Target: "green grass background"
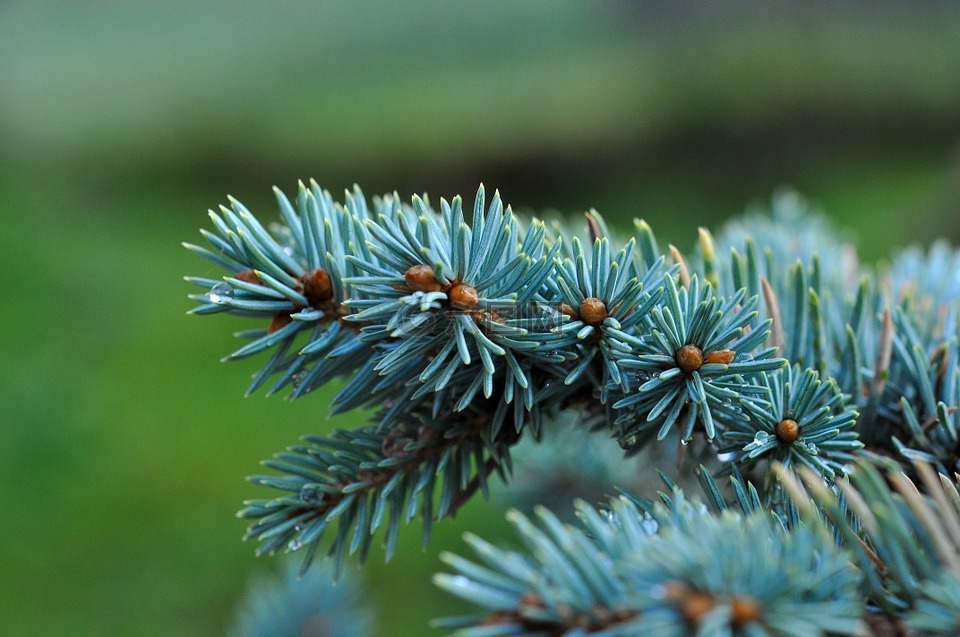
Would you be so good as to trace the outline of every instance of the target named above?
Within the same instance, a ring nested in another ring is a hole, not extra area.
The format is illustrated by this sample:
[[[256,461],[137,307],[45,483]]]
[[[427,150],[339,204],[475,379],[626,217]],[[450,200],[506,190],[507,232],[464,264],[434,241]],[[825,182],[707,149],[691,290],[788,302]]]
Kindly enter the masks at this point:
[[[481,180],[520,210],[555,209],[570,215],[595,206],[616,224],[643,215],[663,239],[690,247],[699,225],[715,226],[785,184],[797,188],[836,219],[872,260],[907,242],[960,237],[960,12],[950,3],[773,3],[483,2],[181,2],[8,2],[0,4],[0,428],[0,635],[222,635],[250,575],[275,567],[239,540],[244,525],[232,516],[244,499],[265,494],[243,481],[263,459],[307,434],[360,424],[363,414],[327,418],[328,392],[296,402],[241,396],[256,362],[218,363],[235,344],[229,333],[246,326],[240,319],[188,317],[186,274],[217,274],[178,245],[209,225],[204,212],[233,194],[268,219],[275,215],[269,186],[293,190],[299,178],[315,177],[336,193],[358,181],[366,191],[471,196]],[[429,550],[421,552],[416,527],[404,534],[398,556],[387,568],[377,553],[363,571],[385,635],[428,635],[427,620],[463,608],[430,585],[440,549],[462,550],[462,531],[502,537],[501,504],[476,501],[455,520],[438,524]]]

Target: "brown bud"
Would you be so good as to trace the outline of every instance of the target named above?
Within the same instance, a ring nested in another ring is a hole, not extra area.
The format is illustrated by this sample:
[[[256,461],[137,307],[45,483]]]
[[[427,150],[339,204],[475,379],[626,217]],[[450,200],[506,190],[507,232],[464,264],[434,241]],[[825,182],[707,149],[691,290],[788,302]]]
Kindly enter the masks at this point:
[[[789,418],[785,418],[776,425],[775,430],[775,434],[780,441],[786,444],[790,444],[797,440],[799,436],[800,430],[798,423],[794,420]]]
[[[681,582],[672,580],[664,583],[662,587],[664,599],[673,602],[679,601],[685,598],[689,592],[690,589],[684,584]]]
[[[532,592],[528,592],[521,595],[518,605],[522,607],[530,607],[542,609],[546,608],[546,606],[538,595]]]
[[[429,265],[422,264],[411,266],[404,275],[404,278],[408,288],[413,292],[434,292],[441,291],[442,286],[435,276],[433,268]]]
[[[558,312],[574,319],[578,319],[576,312],[569,304],[563,303],[558,306],[557,310]]]
[[[476,309],[474,310],[468,310],[467,313],[475,321],[489,321],[504,324],[505,320],[495,311],[487,309]]]
[[[317,268],[300,277],[303,285],[303,295],[310,301],[311,305],[316,305],[322,303],[331,299],[333,295],[332,285],[328,273],[321,268]]]
[[[706,593],[695,591],[691,591],[685,598],[682,603],[682,613],[688,621],[695,622],[711,610],[715,605],[713,597]]]
[[[580,316],[583,321],[589,325],[599,325],[609,316],[605,305],[603,301],[594,297],[587,297],[580,305]]]
[[[731,622],[735,625],[740,625],[756,621],[761,617],[763,609],[759,601],[752,597],[748,596],[739,596],[733,598],[731,602]]]
[[[461,283],[453,286],[447,293],[449,301],[451,306],[458,309],[465,309],[475,306],[479,301],[479,296],[474,288],[466,284]]]
[[[262,285],[261,281],[253,269],[247,269],[249,270],[244,270],[235,274],[234,277],[236,279],[243,282],[257,285]]]
[[[704,361],[703,352],[697,345],[691,344],[686,344],[676,352],[675,359],[678,365],[684,372],[689,373],[698,370],[702,365]]]
[[[726,349],[721,350],[716,350],[708,353],[703,361],[708,364],[730,364],[734,359],[736,353],[732,350]]]
[[[288,324],[293,320],[288,313],[277,313],[273,318],[267,329],[267,333],[271,334],[275,332]]]

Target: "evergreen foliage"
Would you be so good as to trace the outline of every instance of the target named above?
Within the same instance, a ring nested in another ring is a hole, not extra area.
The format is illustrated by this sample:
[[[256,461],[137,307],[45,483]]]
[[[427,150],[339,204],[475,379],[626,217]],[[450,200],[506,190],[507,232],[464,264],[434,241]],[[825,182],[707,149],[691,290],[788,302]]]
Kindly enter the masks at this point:
[[[691,504],[678,492],[645,514],[627,498],[616,500],[602,513],[582,503],[578,507],[584,529],[562,524],[545,509],[539,509],[540,527],[514,511],[510,516],[531,555],[497,549],[472,536],[467,539],[483,564],[472,563],[455,556],[444,556],[459,575],[438,575],[434,580],[443,588],[495,612],[478,622],[469,618],[443,621],[441,625],[473,625],[461,633],[465,637],[526,634],[656,635],[683,636],[695,627],[699,634],[855,634],[860,629],[859,576],[830,539],[802,524],[788,531],[760,511],[745,516],[731,511],[712,517],[703,507]]]
[[[402,522],[422,518],[426,543],[432,522],[451,516],[478,491],[488,494],[491,477],[510,478],[516,443],[555,438],[576,446],[592,429],[616,439],[626,454],[646,454],[662,465],[675,453],[677,475],[660,474],[667,487],[656,502],[625,492],[599,508],[578,503],[579,526],[565,523],[541,506],[534,522],[516,511],[509,514],[525,549],[505,550],[469,536],[478,562],[445,555],[455,574],[436,576],[439,586],[487,610],[484,616],[440,621],[466,637],[505,635],[687,635],[713,636],[909,634],[954,635],[960,632],[960,495],[954,477],[960,466],[960,364],[958,254],[945,246],[901,252],[886,265],[865,268],[824,219],[791,192],[776,196],[769,214],[747,216],[714,235],[702,227],[690,258],[672,245],[664,253],[647,223],[636,221],[632,236],[619,237],[591,210],[582,231],[561,222],[523,221],[481,187],[468,216],[459,197],[433,207],[425,196],[405,205],[395,193],[368,201],[356,187],[340,204],[312,181],[292,202],[277,190],[281,221],[267,229],[236,200],[211,215],[210,247],[186,246],[227,272],[222,279],[190,277],[201,288],[193,314],[234,313],[260,321],[228,360],[261,354],[267,359],[249,388],[301,396],[336,378],[344,381],[331,409],[372,408],[371,425],[304,440],[265,463],[274,472],[251,480],[276,491],[272,497],[249,501],[241,512],[261,553],[304,550],[303,573],[321,548],[331,556],[335,577],[351,553],[365,559],[380,528],[391,557]],[[691,473],[699,480],[703,505],[682,492],[678,482]],[[616,462],[603,453],[574,455],[584,476],[592,463]]]
[[[372,616],[361,599],[360,580],[348,581],[332,585],[330,567],[318,567],[299,577],[296,564],[288,560],[282,566],[281,572],[273,577],[261,577],[251,582],[239,607],[229,633],[230,637],[368,637],[372,636]],[[346,614],[343,609],[351,609]]]

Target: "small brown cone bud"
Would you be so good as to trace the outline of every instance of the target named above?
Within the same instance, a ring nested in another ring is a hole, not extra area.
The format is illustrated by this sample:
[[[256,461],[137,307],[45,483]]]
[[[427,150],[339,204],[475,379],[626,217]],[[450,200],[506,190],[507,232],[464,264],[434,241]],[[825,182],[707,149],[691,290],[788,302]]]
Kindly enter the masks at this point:
[[[778,439],[785,444],[790,444],[797,440],[800,432],[800,428],[798,424],[794,419],[786,418],[779,422],[775,428],[775,432]]]
[[[583,321],[589,325],[596,326],[603,322],[608,316],[607,308],[602,300],[594,297],[587,297],[580,305],[580,316]]]
[[[236,279],[243,282],[258,285],[262,285],[261,281],[253,269],[247,269],[249,270],[244,270],[235,274],[234,277]]]
[[[451,306],[458,309],[465,309],[475,306],[479,301],[479,296],[474,288],[466,284],[456,284],[448,292],[448,298]]]
[[[403,276],[407,286],[412,292],[436,292],[441,291],[442,286],[435,276],[433,268],[428,265],[423,264],[410,267]]]
[[[692,622],[696,622],[704,615],[714,608],[715,603],[714,600],[709,594],[693,591],[686,596],[682,603],[682,613],[687,620]]]
[[[681,600],[689,593],[689,588],[684,584],[678,581],[668,581],[663,584],[663,598],[674,603]]]
[[[271,334],[275,332],[288,324],[293,320],[289,314],[279,313],[273,316],[273,318],[267,329],[267,333]]]
[[[540,608],[541,609],[546,608],[546,606],[541,599],[536,593],[528,592],[520,596],[519,606],[524,607]]]
[[[697,346],[693,344],[688,344],[681,347],[677,352],[675,358],[678,365],[684,372],[689,373],[697,370],[703,365],[704,359],[702,350]]]
[[[563,303],[558,306],[557,310],[558,312],[574,319],[578,318],[576,313],[572,307],[565,303]]]
[[[762,614],[762,606],[755,598],[748,596],[738,596],[733,599],[731,603],[731,620],[734,625],[740,625],[750,623],[758,620]]]
[[[704,362],[710,364],[729,364],[734,360],[735,354],[734,350],[725,349],[721,350],[716,350],[709,353],[705,357]]]
[[[317,268],[306,274],[302,278],[304,296],[310,301],[311,305],[315,305],[330,300],[333,295],[332,286],[330,278],[327,272],[321,268]]]

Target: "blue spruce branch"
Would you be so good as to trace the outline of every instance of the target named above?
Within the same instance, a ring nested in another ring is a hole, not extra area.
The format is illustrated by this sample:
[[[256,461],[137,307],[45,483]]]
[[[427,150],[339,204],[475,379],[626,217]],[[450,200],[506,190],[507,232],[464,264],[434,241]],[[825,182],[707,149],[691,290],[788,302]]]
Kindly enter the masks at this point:
[[[571,413],[585,430],[607,432],[629,453],[655,459],[673,448],[698,480],[708,506],[692,504],[666,472],[659,503],[626,493],[606,509],[578,508],[586,526],[579,530],[539,509],[537,524],[511,513],[528,552],[505,552],[472,538],[483,565],[448,557],[458,574],[439,578],[441,586],[490,610],[485,618],[456,621],[466,635],[758,635],[857,634],[867,626],[955,634],[959,495],[950,477],[960,469],[960,286],[955,275],[960,256],[944,246],[900,252],[885,267],[867,267],[825,220],[792,192],[776,195],[770,216],[749,215],[714,234],[701,227],[689,258],[673,245],[664,253],[647,223],[636,220],[631,236],[617,236],[593,210],[580,233],[566,221],[524,221],[481,187],[469,212],[459,197],[433,208],[425,196],[404,204],[396,194],[367,200],[356,187],[339,202],[313,182],[301,185],[293,202],[276,190],[280,221],[266,227],[236,199],[212,214],[207,247],[184,245],[225,272],[222,278],[188,277],[199,288],[193,314],[235,314],[258,322],[227,360],[261,356],[265,361],[249,387],[298,398],[332,381],[341,383],[332,411],[369,408],[373,423],[355,430],[310,437],[266,463],[275,473],[252,478],[275,492],[274,497],[250,501],[241,513],[261,551],[306,550],[304,569],[323,546],[339,572],[348,554],[368,555],[374,533],[383,528],[388,558],[395,548],[401,522],[420,517],[428,539],[432,521],[451,516],[476,492],[488,493],[490,478],[511,476],[511,451],[518,441],[570,426]],[[585,476],[603,454],[573,454]]]

